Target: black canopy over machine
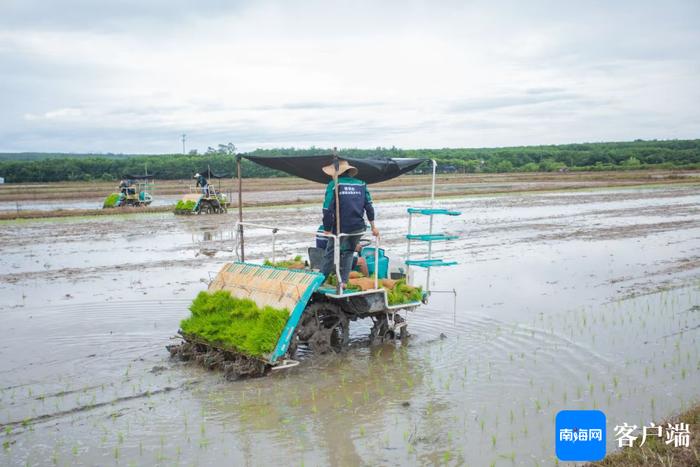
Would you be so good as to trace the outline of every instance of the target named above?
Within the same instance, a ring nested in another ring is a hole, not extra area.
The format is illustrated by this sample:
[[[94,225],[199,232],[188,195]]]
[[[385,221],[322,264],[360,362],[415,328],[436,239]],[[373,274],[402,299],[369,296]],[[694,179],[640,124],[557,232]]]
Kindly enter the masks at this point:
[[[208,179],[221,179],[230,178],[232,175],[229,173],[220,173],[214,172],[209,166],[205,169],[197,172],[203,175]]]
[[[145,173],[147,174],[126,174],[124,178],[132,180],[142,180],[153,179],[155,178],[155,174],[150,173],[152,174]]]
[[[308,180],[324,184],[329,182],[330,177],[323,172],[322,168],[333,163],[336,156],[332,155],[315,155],[311,156],[242,156],[252,162]],[[370,158],[366,159],[342,157],[338,157],[338,160],[344,160],[359,170],[356,177],[368,184],[378,183],[392,179],[411,171],[427,160],[418,158]]]
[[[340,157],[334,154],[302,156],[255,156],[238,154],[237,158],[239,226],[241,259],[245,259],[243,231],[241,157],[252,162],[308,180],[324,184],[327,184],[332,178],[323,172],[322,168],[342,160],[357,168],[359,173],[354,177],[368,184],[378,183],[392,179],[411,171],[429,159],[417,158],[358,158]]]

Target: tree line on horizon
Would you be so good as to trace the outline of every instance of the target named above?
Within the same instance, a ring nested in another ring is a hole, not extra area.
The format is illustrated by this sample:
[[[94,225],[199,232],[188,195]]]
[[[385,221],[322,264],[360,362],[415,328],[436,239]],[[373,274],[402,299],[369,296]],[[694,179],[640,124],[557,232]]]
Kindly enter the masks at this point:
[[[630,142],[586,143],[558,145],[487,148],[402,149],[396,148],[356,149],[344,149],[337,151],[340,157],[362,158],[377,157],[408,157],[436,159],[439,172],[456,173],[492,173],[620,170],[658,168],[666,169],[681,168],[700,168],[700,139],[688,140],[637,140]],[[147,155],[101,154],[58,154],[36,153],[0,154],[0,175],[9,183],[72,181],[117,180],[129,174],[143,174],[145,169],[159,179],[185,179],[208,168],[214,173],[235,176],[235,145],[228,143],[209,148],[206,153]],[[312,147],[307,149],[290,148],[258,149],[246,154],[264,156],[329,154],[329,149]],[[284,173],[254,164],[243,159],[243,176],[259,178],[285,176]]]

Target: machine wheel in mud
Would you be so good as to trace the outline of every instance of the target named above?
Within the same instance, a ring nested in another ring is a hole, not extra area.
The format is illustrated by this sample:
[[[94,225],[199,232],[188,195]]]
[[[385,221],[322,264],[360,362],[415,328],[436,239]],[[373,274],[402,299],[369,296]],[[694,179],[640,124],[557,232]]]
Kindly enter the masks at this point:
[[[406,325],[400,326],[399,330],[395,331],[391,325],[386,314],[381,314],[372,317],[374,324],[370,332],[370,345],[378,345],[398,339],[402,340],[408,336]],[[396,314],[394,316],[394,325],[398,326],[405,323],[404,319],[400,315]]]
[[[223,371],[225,377],[229,380],[234,380],[245,377],[258,377],[266,375],[270,371],[270,366],[263,360],[216,347],[200,341],[190,336],[183,335],[184,342],[174,345],[166,346],[172,357],[185,362],[191,361],[207,369]]]
[[[198,214],[216,214],[225,213],[226,209],[218,202],[219,201],[206,199],[201,201],[198,208],[195,212]]]
[[[313,352],[319,354],[334,352],[340,352],[349,343],[349,320],[339,307],[325,302],[316,302],[307,306],[303,313],[295,334],[289,347],[289,355],[293,357],[299,345],[305,345]]]
[[[195,211],[196,214],[210,214],[211,212],[211,207],[208,202],[209,201],[200,201],[200,202]]]

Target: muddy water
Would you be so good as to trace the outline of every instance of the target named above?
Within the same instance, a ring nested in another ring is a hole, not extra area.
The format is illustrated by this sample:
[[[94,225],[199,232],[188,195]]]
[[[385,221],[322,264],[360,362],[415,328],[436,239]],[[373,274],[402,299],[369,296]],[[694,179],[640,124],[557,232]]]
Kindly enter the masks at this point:
[[[0,344],[0,422],[3,426],[1,463],[11,465],[83,464],[92,465],[265,465],[277,462],[305,465],[414,465],[438,463],[480,465],[553,465],[553,416],[562,408],[600,408],[607,413],[609,427],[625,422],[639,425],[671,415],[698,398],[700,354],[700,197],[697,186],[447,199],[440,204],[464,211],[463,217],[440,219],[437,227],[461,235],[461,240],[436,247],[438,256],[458,259],[460,266],[432,272],[433,290],[457,290],[456,308],[451,294],[436,293],[429,304],[407,317],[412,337],[405,346],[366,347],[367,323],[354,323],[352,349],[343,355],[304,360],[299,367],[256,380],[225,382],[216,374],[170,361],[165,350],[191,300],[223,262],[232,258],[232,215],[180,219],[168,214],[141,215],[4,223],[0,225],[0,326],[5,332]],[[406,203],[379,203],[377,208],[385,245],[394,260],[405,254]],[[317,208],[250,210],[249,221],[313,227],[319,222]],[[270,257],[268,232],[251,229],[246,245],[252,258]],[[310,239],[297,235],[278,238],[279,255],[301,254]],[[608,447],[615,447],[610,429]],[[426,277],[416,271],[418,283]]]

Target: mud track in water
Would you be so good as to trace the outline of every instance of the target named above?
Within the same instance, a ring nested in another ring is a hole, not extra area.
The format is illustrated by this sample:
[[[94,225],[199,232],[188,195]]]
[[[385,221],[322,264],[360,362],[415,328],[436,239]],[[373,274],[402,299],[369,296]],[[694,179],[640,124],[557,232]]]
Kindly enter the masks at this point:
[[[191,382],[177,387],[170,387],[168,386],[158,389],[116,398],[114,400],[91,404],[84,405],[68,410],[45,414],[38,416],[15,421],[10,421],[0,425],[0,430],[10,431],[19,427],[25,428],[37,423],[44,422],[68,416],[79,413],[109,406],[113,406],[117,404],[142,398],[147,398],[159,394],[167,393],[174,390],[182,389],[186,386],[191,387]]]

